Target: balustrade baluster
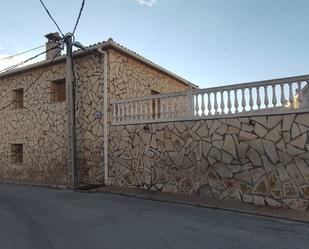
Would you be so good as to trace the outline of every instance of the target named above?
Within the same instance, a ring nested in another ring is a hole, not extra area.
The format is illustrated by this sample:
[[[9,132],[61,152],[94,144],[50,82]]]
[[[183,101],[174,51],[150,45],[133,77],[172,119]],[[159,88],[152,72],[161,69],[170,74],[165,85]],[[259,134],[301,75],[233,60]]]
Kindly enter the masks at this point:
[[[174,105],[174,115],[172,116],[177,117],[178,99],[177,97],[172,97]]]
[[[297,82],[298,88],[297,92],[298,96],[298,101],[299,105],[298,108],[301,108],[302,106],[303,99],[303,95],[301,87],[302,82],[298,81],[300,82]]]
[[[265,93],[264,91],[265,95],[265,99],[264,100],[266,109],[268,109],[269,105],[268,89],[267,85],[266,84],[264,87]]]
[[[198,95],[200,94],[196,93],[198,94],[195,94],[196,101],[195,106],[195,113],[196,111],[195,116],[199,117],[197,116],[200,116],[199,113],[199,106]],[[203,100],[203,97],[202,98]]]
[[[113,121],[116,122],[118,121],[116,110],[116,108],[117,104],[113,104]]]
[[[249,101],[250,111],[253,111],[253,104],[254,106],[252,91],[252,87],[249,87]]]
[[[144,103],[144,119],[148,119],[149,115],[149,110],[148,112],[149,104],[148,106],[149,100],[145,100]]]
[[[131,121],[135,120],[133,118],[133,102],[129,102],[128,104],[128,108],[129,114],[128,113],[129,119]]]
[[[171,116],[172,110],[172,106],[171,106],[172,104],[169,97],[166,97],[165,100],[165,118],[170,118]]]
[[[120,121],[124,121],[124,105],[122,102],[120,105]]]
[[[118,108],[118,112],[117,110],[118,117],[118,121],[122,121],[121,118],[121,107],[122,109],[121,105],[123,104],[119,103],[117,104]]]
[[[221,114],[224,114],[224,110],[225,106],[224,101],[224,91],[221,91],[220,96],[221,94],[221,102],[220,106],[221,108]]]
[[[233,113],[231,111],[232,104],[231,106],[231,98],[230,94],[231,90],[228,90],[228,105],[227,103],[228,110],[228,114],[229,114]]]
[[[208,103],[208,115],[212,115],[212,111],[211,113],[212,109],[212,106],[210,97],[211,93],[209,92],[207,93]]]
[[[153,102],[155,105],[156,99],[151,99],[149,100],[148,101],[148,106],[147,110],[148,116],[147,114],[148,118],[149,119],[153,119],[154,117],[154,112],[153,114],[154,110],[152,109],[156,107],[153,107]]]
[[[239,107],[239,105],[237,93],[238,89],[235,89],[234,92],[234,97],[235,97],[234,101],[235,109],[235,113],[239,113],[238,109]]]
[[[284,90],[284,84],[282,83],[280,84],[281,94],[281,101],[282,107],[285,107],[286,103],[286,100]]]
[[[242,93],[242,112],[245,112],[247,110],[245,109],[246,107],[245,91],[245,88],[243,88],[241,89]]]
[[[130,115],[129,110],[130,102],[129,102],[127,103],[126,104],[126,109],[125,107],[126,115],[126,121],[129,121],[130,119]]]
[[[176,96],[177,97],[173,97],[174,101],[174,107],[175,105],[174,110],[174,117],[177,117],[178,113],[179,98]]]
[[[137,119],[140,120],[142,119],[142,101],[138,100],[140,101],[137,101],[137,105],[138,107],[137,111],[138,111],[137,115]]]
[[[290,83],[292,82],[288,83],[289,87],[289,96],[290,108],[293,109],[294,107],[294,96],[292,87],[292,83]]]
[[[277,102],[276,89],[275,90],[276,85],[274,85],[276,84],[272,85],[272,93],[273,91],[272,100],[273,106],[276,107],[277,106]]]
[[[144,103],[144,119],[148,119],[149,112],[148,109],[148,104],[149,100],[145,100]]]
[[[166,102],[164,97],[161,98],[161,104],[160,102],[161,106],[161,115],[160,115],[162,119],[163,117],[163,120],[166,116]]]
[[[173,117],[173,113],[174,109],[173,104],[173,98],[168,97],[167,99],[166,97],[167,105],[167,111],[168,109],[167,113],[167,117],[169,118]]]
[[[256,88],[257,92],[257,102],[258,110],[262,109],[261,108],[261,102],[260,91],[260,87],[259,86]]]
[[[217,93],[219,92],[214,92],[214,105],[215,115],[218,114],[218,108]]]
[[[133,120],[137,120],[137,110],[136,105],[137,105],[135,100],[132,105],[132,112]]]
[[[168,96],[166,99],[166,117],[168,118],[172,117],[173,110],[173,106],[172,99],[171,100]]]
[[[177,99],[178,97],[178,102],[176,98],[177,108],[176,113],[176,117],[179,117],[182,112],[182,106],[184,106],[183,97],[184,96],[178,96]]]
[[[154,119],[158,119],[159,118],[158,113],[158,100],[156,97],[154,104],[155,102],[154,110],[154,114],[153,115]]]
[[[201,113],[202,111],[201,116],[203,116],[205,115],[205,93],[202,93],[201,96],[201,103],[202,101],[201,106]]]

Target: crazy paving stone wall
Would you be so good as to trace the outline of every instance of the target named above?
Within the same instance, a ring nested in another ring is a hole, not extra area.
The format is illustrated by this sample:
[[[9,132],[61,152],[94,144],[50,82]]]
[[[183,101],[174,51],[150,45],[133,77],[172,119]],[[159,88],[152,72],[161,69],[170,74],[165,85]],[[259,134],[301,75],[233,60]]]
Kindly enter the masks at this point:
[[[19,181],[43,184],[66,185],[68,181],[67,154],[67,109],[66,102],[51,102],[51,85],[53,81],[65,78],[65,66],[64,62],[46,66],[3,78],[0,78],[0,92],[1,96],[0,107],[0,181]],[[95,119],[94,113],[102,111],[103,95],[101,87],[103,80],[103,58],[92,55],[75,58],[75,67],[77,87],[76,106],[78,158],[79,162],[79,175],[81,183],[102,179],[102,158],[101,151],[103,151],[103,118]],[[24,88],[24,109],[3,108],[12,103],[13,95],[12,90]],[[12,163],[11,154],[11,144],[23,144],[23,163]]]
[[[66,139],[67,127],[66,122],[67,114],[65,102],[55,103],[51,103],[50,98],[50,87],[51,81],[64,78],[64,67],[60,64],[34,70],[0,79],[0,89],[1,95],[0,108],[3,109],[0,113],[0,176],[1,180],[18,181],[63,185],[66,184],[67,178],[66,155]],[[13,89],[24,88],[24,108],[20,109],[14,109],[13,106],[6,108],[13,100]],[[11,144],[23,144],[23,163],[12,163],[11,156]]]
[[[112,184],[118,186],[129,186],[153,190],[189,194],[197,194],[222,199],[231,199],[255,204],[288,207],[293,209],[308,210],[309,196],[309,145],[308,141],[309,129],[309,113],[301,114],[224,119],[160,123],[156,124],[140,125],[112,126],[110,134],[110,174]]]
[[[92,55],[82,57],[75,60],[75,70],[77,78],[76,101],[76,113],[77,145],[79,184],[102,184],[103,182],[104,171],[103,162],[104,161],[103,154],[103,119],[104,73],[103,55]]]
[[[147,96],[151,95],[151,89],[159,93],[165,93],[181,91],[188,89],[188,86],[176,79],[162,72],[144,64],[124,54],[113,49],[108,49],[109,57],[109,70],[110,92],[110,99],[125,99],[135,97],[143,96]]]

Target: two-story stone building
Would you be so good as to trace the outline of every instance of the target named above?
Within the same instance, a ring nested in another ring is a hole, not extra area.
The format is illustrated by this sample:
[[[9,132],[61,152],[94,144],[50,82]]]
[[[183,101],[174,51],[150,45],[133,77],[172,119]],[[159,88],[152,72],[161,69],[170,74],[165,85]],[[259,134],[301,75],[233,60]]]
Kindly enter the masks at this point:
[[[0,74],[0,128],[0,180],[52,185],[68,185],[68,165],[67,161],[68,147],[68,109],[67,105],[65,57],[60,55],[59,48],[47,52],[45,61],[40,62]],[[184,79],[168,71],[109,39],[108,41],[89,46],[86,51],[80,50],[74,52],[74,67],[76,78],[76,121],[78,172],[80,184],[99,183],[104,183],[104,147],[103,143],[104,129],[104,82],[107,84],[107,105],[111,99],[118,99],[162,93],[181,91],[196,87]],[[59,42],[47,35],[49,40],[46,44],[47,50]],[[108,72],[103,72],[106,67]]]

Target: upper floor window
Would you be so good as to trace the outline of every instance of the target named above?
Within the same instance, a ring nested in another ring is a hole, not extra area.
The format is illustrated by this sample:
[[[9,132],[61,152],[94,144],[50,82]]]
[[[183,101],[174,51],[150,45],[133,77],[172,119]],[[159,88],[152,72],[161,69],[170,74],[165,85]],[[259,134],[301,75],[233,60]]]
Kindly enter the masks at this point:
[[[51,82],[51,102],[55,103],[60,102],[64,102],[66,99],[66,82],[65,78],[57,80]]]
[[[13,97],[12,101],[13,105],[12,104],[13,108],[14,109],[22,109],[24,106],[24,97],[23,99],[24,92],[23,88],[19,88],[21,89],[17,89],[13,90]]]

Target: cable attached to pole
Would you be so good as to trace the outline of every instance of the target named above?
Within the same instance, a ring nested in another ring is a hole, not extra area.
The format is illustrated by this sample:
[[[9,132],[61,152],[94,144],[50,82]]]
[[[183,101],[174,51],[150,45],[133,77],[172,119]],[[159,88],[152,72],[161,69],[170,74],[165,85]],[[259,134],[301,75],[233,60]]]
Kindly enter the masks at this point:
[[[85,0],[83,0],[81,6],[78,17],[77,18],[74,28],[72,32],[72,34],[74,34],[78,25],[79,21],[81,17],[81,15],[83,11],[85,3]]]
[[[19,53],[18,53],[14,55],[8,56],[0,59],[0,61],[11,59],[18,56],[25,54],[29,52],[31,52],[35,50],[39,49],[43,47],[45,47],[45,45],[43,45],[36,47]]]
[[[64,35],[62,31],[57,23],[54,18],[53,18],[51,14],[45,5],[42,0],[40,0],[40,2],[43,7],[52,21],[53,21],[57,28],[60,33],[61,33],[62,37],[64,37]]]
[[[42,76],[46,71],[43,70],[39,75],[28,87],[24,89],[23,93],[26,93]],[[16,99],[5,106],[1,108],[0,107],[0,112],[1,112],[10,107],[14,104],[20,100],[20,98],[16,98]],[[52,57],[51,64],[55,59],[59,54],[60,52],[59,50],[53,58]],[[54,49],[56,49],[55,47]]]
[[[36,55],[26,60],[21,62],[14,65],[1,70],[0,69],[0,73],[7,72],[12,70],[32,60],[48,52],[57,48],[59,48],[60,45],[58,45],[56,46],[51,48]]]

